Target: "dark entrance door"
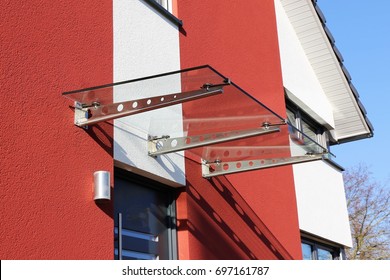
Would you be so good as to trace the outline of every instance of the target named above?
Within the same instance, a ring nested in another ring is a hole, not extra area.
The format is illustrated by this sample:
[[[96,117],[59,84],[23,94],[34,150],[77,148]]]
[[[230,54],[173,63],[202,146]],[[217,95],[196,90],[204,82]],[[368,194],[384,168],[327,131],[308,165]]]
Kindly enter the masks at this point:
[[[174,215],[175,213],[175,203],[172,191],[160,184],[142,177],[119,170],[115,170],[114,202],[115,244],[115,259],[157,259],[176,259],[176,236]]]

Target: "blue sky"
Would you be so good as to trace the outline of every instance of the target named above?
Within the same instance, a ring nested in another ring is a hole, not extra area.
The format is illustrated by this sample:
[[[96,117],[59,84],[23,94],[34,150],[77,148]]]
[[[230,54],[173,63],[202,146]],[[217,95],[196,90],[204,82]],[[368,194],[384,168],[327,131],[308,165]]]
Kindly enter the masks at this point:
[[[390,126],[389,122],[390,100],[390,18],[389,14],[390,6],[390,0],[318,0],[318,4],[323,12],[327,21],[326,23],[336,41],[336,45],[344,57],[344,64],[352,77],[352,81],[360,94],[360,98],[367,111],[368,116],[374,127],[374,138],[353,142],[332,147],[332,152],[337,156],[336,161],[344,167],[349,168],[361,163],[367,164],[374,179],[390,187]]]

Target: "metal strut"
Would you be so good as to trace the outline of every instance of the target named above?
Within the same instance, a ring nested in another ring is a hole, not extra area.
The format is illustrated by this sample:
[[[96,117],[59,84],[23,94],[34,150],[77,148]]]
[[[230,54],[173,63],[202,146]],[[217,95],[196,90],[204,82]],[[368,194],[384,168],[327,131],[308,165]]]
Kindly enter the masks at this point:
[[[149,137],[148,146],[148,154],[151,156],[155,156],[178,151],[214,144],[255,136],[278,132],[280,131],[279,127],[268,127],[246,130],[240,130],[214,133],[191,136],[183,137],[171,138],[168,136],[156,138],[158,137]]]
[[[201,86],[199,90],[185,92],[181,92],[153,97],[133,100],[108,104],[102,104],[96,101],[89,104],[83,104],[75,101],[75,125],[82,127],[104,121],[149,111],[182,103],[210,96],[223,93],[223,86],[229,85],[229,83],[225,84],[217,84],[219,85],[207,84]]]
[[[211,177],[236,173],[253,170],[262,169],[292,164],[321,160],[326,158],[326,154],[309,154],[302,156],[295,156],[287,158],[277,158],[263,159],[249,160],[226,162],[209,162],[205,160],[202,160],[202,176],[205,178],[211,178]]]

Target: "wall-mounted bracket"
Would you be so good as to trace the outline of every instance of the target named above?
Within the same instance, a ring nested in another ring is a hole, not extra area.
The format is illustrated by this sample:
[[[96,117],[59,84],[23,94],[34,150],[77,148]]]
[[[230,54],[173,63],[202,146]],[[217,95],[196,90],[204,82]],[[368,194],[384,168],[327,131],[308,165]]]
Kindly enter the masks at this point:
[[[215,161],[217,162],[207,162],[206,160],[202,160],[202,176],[205,178],[211,178],[211,177],[236,173],[253,170],[262,169],[292,164],[321,160],[326,158],[326,154],[309,154],[302,156],[296,156],[284,158],[257,159],[253,160],[247,160],[227,162]]]
[[[74,122],[77,126],[78,123],[83,123],[87,121],[88,119],[88,108],[83,105],[83,104],[76,101],[74,103],[75,112],[74,117]],[[83,126],[86,130],[88,127],[87,125],[83,125]]]
[[[223,93],[223,86],[230,84],[228,83],[224,84],[215,85],[209,84],[202,85],[199,90],[195,90],[186,92],[182,92],[152,97],[108,104],[101,104],[98,102],[93,102],[90,104],[83,104],[79,102],[76,102],[75,111],[75,125],[82,127],[100,122],[127,116],[144,112],[157,109],[182,103],[210,96]]]
[[[263,127],[255,129],[244,130],[240,130],[224,132],[219,132],[207,134],[191,136],[172,138],[168,136],[160,137],[149,137],[148,146],[148,154],[151,156],[155,156],[168,153],[204,146],[250,137],[255,136],[272,133],[280,131],[280,128],[275,126],[263,126]]]

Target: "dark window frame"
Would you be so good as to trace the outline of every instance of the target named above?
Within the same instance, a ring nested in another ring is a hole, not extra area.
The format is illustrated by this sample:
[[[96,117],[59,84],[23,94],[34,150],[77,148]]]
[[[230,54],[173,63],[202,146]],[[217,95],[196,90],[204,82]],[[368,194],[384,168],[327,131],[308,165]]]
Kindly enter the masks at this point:
[[[295,127],[305,133],[302,126],[303,122],[313,129],[316,133],[316,139],[311,139],[313,140],[323,147],[326,148],[329,153],[329,157],[324,160],[339,171],[344,171],[344,168],[338,164],[334,160],[334,156],[331,152],[331,138],[329,130],[320,124],[290,99],[286,96],[286,112],[288,117],[289,115],[288,110],[294,115],[294,123],[291,123],[290,119],[287,120]],[[296,141],[303,141],[302,137],[298,131],[294,131],[293,135]]]
[[[326,250],[326,251],[330,252],[332,256],[332,260],[340,260],[342,255],[343,255],[343,248],[336,246],[326,244],[320,241],[311,240],[311,239],[302,236],[301,240],[301,244],[306,244],[310,246],[311,248],[311,260],[319,260],[318,257],[318,249]]]
[[[157,191],[167,193],[170,198],[170,202],[167,208],[168,213],[171,218],[169,221],[168,236],[169,260],[178,260],[178,252],[177,229],[177,213],[176,209],[177,193],[174,188],[164,185],[164,184],[143,176],[134,173],[118,167],[114,167],[114,177],[118,177]]]
[[[183,27],[183,21],[179,19],[176,17],[161,5],[156,1],[154,0],[142,0],[162,15],[171,22],[179,27]]]
[[[328,130],[326,129],[311,117],[303,110],[297,105],[290,100],[286,98],[286,107],[290,112],[294,114],[295,118],[295,123],[291,124],[301,131],[306,134],[304,130],[304,124],[315,134],[315,138],[311,140],[313,140],[323,147],[327,148],[328,151],[330,151],[330,147],[329,138],[327,134]],[[298,139],[302,136],[296,135]],[[311,135],[306,135],[309,136]]]

